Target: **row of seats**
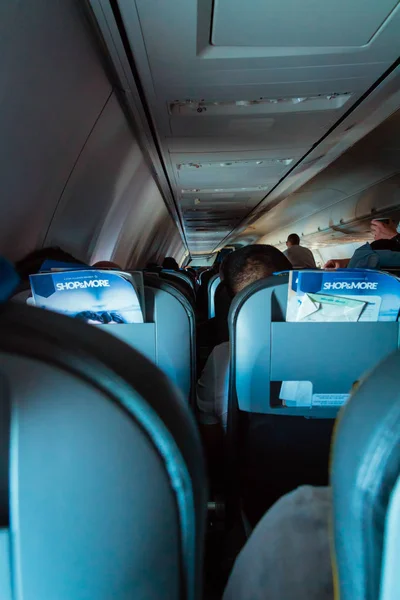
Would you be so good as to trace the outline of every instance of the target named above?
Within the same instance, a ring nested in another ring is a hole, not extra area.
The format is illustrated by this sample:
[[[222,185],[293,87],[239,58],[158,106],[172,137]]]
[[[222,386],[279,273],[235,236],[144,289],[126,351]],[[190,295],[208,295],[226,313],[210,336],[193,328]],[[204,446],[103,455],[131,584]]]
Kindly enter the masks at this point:
[[[17,303],[8,303],[0,309],[0,380],[1,384],[0,455],[0,587],[3,600],[54,598],[58,600],[117,599],[201,599],[202,590],[203,559],[207,490],[201,444],[192,412],[153,363],[100,328],[96,328],[64,316]],[[388,358],[358,390],[345,409],[336,435],[332,473],[335,551],[340,597],[345,600],[356,598],[393,600],[398,589],[396,536],[400,535],[398,512],[400,504],[400,410],[398,376],[400,364],[400,352]],[[231,309],[237,320],[246,319],[237,326],[236,337],[251,320],[248,314],[240,315],[242,308],[254,300],[275,296],[278,317],[280,286],[263,286],[246,290]],[[237,411],[244,411],[242,392],[236,384]]]
[[[303,408],[282,407],[279,397],[280,381],[305,380],[311,382],[316,393],[347,393],[354,382],[398,346],[398,323],[285,323],[285,317],[288,289],[287,276],[260,281],[248,287],[233,300],[229,319],[231,351],[226,463],[223,468],[226,475],[225,496],[231,514],[236,515],[238,505],[244,500],[249,518],[254,525],[270,505],[285,493],[304,483],[326,485],[328,478],[328,457],[333,424],[338,408],[325,407]],[[108,331],[141,352],[161,368],[196,410],[196,317],[193,304],[181,288],[179,272],[144,274],[145,322],[114,327]],[[209,281],[209,291],[216,288],[220,278],[216,276]]]
[[[254,526],[269,507],[284,494],[303,484],[324,485],[328,483],[329,454],[334,422],[340,407],[283,407],[279,399],[281,381],[311,381],[314,393],[330,394],[346,394],[360,378],[399,346],[399,323],[285,323],[288,288],[287,275],[260,281],[246,288],[232,303],[229,320],[231,355],[226,460],[224,464],[225,482],[225,499],[229,516],[234,520],[240,507],[245,506],[247,516]],[[219,274],[209,279],[208,288],[211,307],[220,282]]]

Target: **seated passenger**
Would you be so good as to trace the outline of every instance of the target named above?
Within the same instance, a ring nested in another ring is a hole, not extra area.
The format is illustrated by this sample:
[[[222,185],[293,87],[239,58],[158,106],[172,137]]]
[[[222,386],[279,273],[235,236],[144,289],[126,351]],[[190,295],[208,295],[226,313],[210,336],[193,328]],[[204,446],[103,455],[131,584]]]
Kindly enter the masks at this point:
[[[162,269],[162,267],[158,265],[158,263],[154,261],[149,261],[146,265],[145,270],[152,273],[159,273]]]
[[[99,261],[92,265],[93,268],[100,269],[112,269],[122,271],[122,269],[119,265],[114,262],[110,261]]]
[[[286,257],[277,248],[266,245],[249,245],[228,255],[223,262],[223,271],[224,283],[231,298],[255,281],[271,276],[275,272],[291,270],[292,266]],[[226,430],[229,377],[229,341],[215,347],[208,359],[197,386],[197,401],[200,414],[200,421],[204,424],[216,424],[220,421]]]
[[[288,236],[286,243],[287,248],[284,252],[284,254],[288,259],[291,263],[294,269],[317,269],[314,257],[311,251],[307,248],[300,245],[300,238],[297,234],[293,233]]]
[[[179,271],[179,266],[176,260],[172,257],[166,257],[163,262],[162,267],[163,269],[170,270]]]
[[[371,250],[390,250],[394,252],[400,252],[400,235],[397,231],[397,227],[398,223],[394,220],[388,219],[388,222],[377,220],[371,220],[371,230],[374,235],[374,241],[370,244],[365,244],[365,246],[369,246]],[[352,259],[348,258],[343,259],[332,259],[326,262],[323,269],[334,269],[347,268]]]
[[[334,600],[329,538],[329,520],[331,509],[331,496],[329,487],[319,487],[303,486],[279,499],[267,512],[256,527],[236,560],[222,600]]]
[[[21,279],[22,284],[29,283],[29,275],[38,273],[43,263],[47,260],[52,260],[64,263],[71,263],[83,265],[85,264],[67,252],[66,252],[59,247],[48,247],[36,250],[28,254],[23,258],[16,262],[15,267]]]
[[[208,358],[215,346],[223,343],[229,341],[228,324],[227,320],[232,299],[226,288],[224,281],[224,265],[227,259],[228,254],[221,262],[219,269],[220,282],[215,292],[214,302],[215,316],[210,319],[204,320],[198,324],[196,333],[197,351],[197,372],[202,371]]]

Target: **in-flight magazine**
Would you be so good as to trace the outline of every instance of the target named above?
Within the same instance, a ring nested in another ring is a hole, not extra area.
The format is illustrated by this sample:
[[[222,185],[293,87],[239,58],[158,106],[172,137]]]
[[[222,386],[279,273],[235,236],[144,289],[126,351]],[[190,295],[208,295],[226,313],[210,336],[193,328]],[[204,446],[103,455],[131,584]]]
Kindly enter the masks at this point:
[[[138,292],[129,274],[110,270],[94,270],[88,269],[84,270],[70,271],[61,271],[31,275],[30,280],[33,299],[36,306],[64,314],[77,319],[93,324],[103,325],[131,323],[144,323]]]

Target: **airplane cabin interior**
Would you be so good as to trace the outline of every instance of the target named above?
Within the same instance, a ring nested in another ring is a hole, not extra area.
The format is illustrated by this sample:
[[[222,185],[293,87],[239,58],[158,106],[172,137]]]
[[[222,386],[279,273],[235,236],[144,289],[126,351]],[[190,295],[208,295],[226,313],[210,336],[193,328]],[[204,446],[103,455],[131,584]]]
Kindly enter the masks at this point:
[[[247,0],[4,0],[0,5],[0,211],[0,600],[396,600],[400,591],[400,3],[396,0]]]

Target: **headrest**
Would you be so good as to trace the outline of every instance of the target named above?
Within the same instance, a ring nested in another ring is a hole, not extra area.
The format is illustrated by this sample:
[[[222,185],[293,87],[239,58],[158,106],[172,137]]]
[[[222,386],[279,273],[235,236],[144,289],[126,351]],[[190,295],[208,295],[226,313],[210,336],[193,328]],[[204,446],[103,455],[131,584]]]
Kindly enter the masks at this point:
[[[361,385],[342,411],[337,427],[334,442],[331,480],[333,491],[334,542],[340,600],[364,599],[375,600],[380,596],[385,537],[388,533],[387,526],[388,507],[400,474],[400,352],[396,352],[379,365]],[[398,563],[398,554],[390,559]]]
[[[20,279],[15,269],[11,263],[4,258],[0,256],[0,302],[3,302],[9,299],[12,294],[16,289],[19,283]]]
[[[9,455],[9,469],[0,468],[0,509],[8,493],[10,510],[8,531],[13,543],[6,544],[11,575],[18,574],[13,582],[17,595],[35,598],[114,598],[119,600],[139,597],[199,599],[201,592],[203,531],[207,498],[202,451],[197,428],[189,408],[157,367],[131,348],[97,328],[52,312],[10,302],[0,309],[0,388],[2,413],[0,423],[1,459]],[[3,512],[0,528],[7,535],[7,514]],[[3,483],[10,473],[9,485]]]

